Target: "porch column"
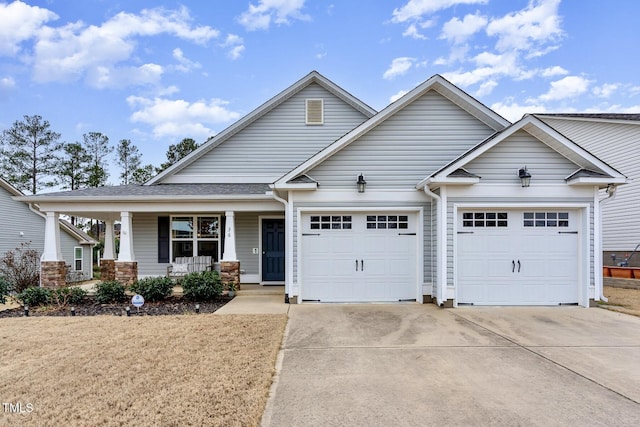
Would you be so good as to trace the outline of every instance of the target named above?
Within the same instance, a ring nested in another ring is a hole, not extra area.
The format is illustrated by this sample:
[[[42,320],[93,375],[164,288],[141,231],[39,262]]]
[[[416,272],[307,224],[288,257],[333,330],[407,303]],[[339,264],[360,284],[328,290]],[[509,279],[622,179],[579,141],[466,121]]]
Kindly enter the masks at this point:
[[[115,263],[115,280],[116,280],[124,284],[130,284],[137,280],[137,263],[134,256],[133,247],[132,220],[130,212],[121,212],[120,248],[117,261]]]
[[[103,255],[100,264],[101,276],[101,280],[105,281],[110,280],[115,280],[115,267],[114,244],[114,220],[105,220],[105,238]]]
[[[61,254],[59,218],[59,214],[55,212],[46,212],[44,240],[44,250],[41,259],[40,285],[44,287],[48,287],[52,288],[66,286],[66,267],[65,262]]]
[[[225,214],[225,237],[223,255],[220,265],[222,282],[227,285],[234,283],[239,290],[240,284],[240,263],[237,258],[236,248],[235,223],[234,211],[226,211]]]

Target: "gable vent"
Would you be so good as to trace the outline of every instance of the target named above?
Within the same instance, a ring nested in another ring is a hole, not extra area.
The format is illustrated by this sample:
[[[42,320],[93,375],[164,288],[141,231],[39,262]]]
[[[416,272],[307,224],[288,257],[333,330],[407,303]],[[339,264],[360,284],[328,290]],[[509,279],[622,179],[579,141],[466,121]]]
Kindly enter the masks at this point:
[[[306,125],[319,125],[323,124],[324,120],[323,113],[323,99],[306,99]]]

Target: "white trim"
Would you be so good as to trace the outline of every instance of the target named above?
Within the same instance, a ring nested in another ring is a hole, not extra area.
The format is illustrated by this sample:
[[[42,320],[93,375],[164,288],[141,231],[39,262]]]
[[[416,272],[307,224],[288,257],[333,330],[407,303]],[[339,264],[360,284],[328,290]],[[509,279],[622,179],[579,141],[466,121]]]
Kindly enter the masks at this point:
[[[194,231],[191,239],[176,239],[176,241],[191,241],[193,246],[192,252],[192,256],[197,256],[197,242],[201,240],[204,241],[216,241],[218,244],[217,262],[214,258],[214,263],[219,263],[222,259],[222,234],[224,231],[221,226],[222,224],[222,215],[219,213],[213,213],[209,212],[205,213],[200,212],[196,213],[190,212],[189,213],[179,214],[173,214],[169,215],[169,263],[173,262],[174,258],[173,251],[173,235],[172,222],[174,218],[181,217],[191,217],[193,222]],[[197,221],[198,217],[216,217],[218,221],[218,238],[209,238],[201,239],[197,238],[197,228],[198,226]]]
[[[447,191],[447,187],[444,186],[440,188],[440,200],[437,209],[437,237],[436,241],[437,247],[437,284],[436,301],[438,305],[444,304],[447,299],[446,291],[448,283],[448,265],[447,261],[448,235],[448,223],[447,214],[448,204],[447,200],[448,196]]]
[[[589,186],[597,185],[606,186],[610,184],[625,184],[629,181],[625,178],[619,177],[581,177],[577,178],[567,179],[567,185],[591,185]]]
[[[550,200],[559,199],[565,200],[569,198],[592,198],[592,188],[584,186],[571,187],[564,184],[539,184],[524,188],[519,183],[509,184],[490,184],[486,183],[478,185],[466,187],[462,186],[454,186],[448,187],[448,194],[452,197],[466,197],[501,198],[510,199],[537,198]]]
[[[196,183],[226,183],[262,183],[269,184],[278,179],[280,175],[248,174],[180,174],[170,176],[163,180],[162,184],[178,184],[185,183],[189,184]]]
[[[84,272],[84,248],[81,246],[74,246],[73,251],[73,263],[72,270],[75,271],[79,271]],[[81,263],[81,268],[79,269],[76,268],[76,263],[79,259]],[[76,255],[76,249],[80,249],[81,254],[79,258]]]
[[[424,261],[424,207],[391,207],[387,206],[381,207],[353,207],[300,207],[296,209],[297,221],[297,252],[296,256],[297,264],[297,282],[295,288],[295,293],[289,296],[298,296],[298,303],[302,303],[302,296],[303,284],[301,275],[303,263],[301,247],[303,226],[301,220],[303,213],[310,212],[353,212],[357,213],[370,212],[410,212],[416,215],[416,281],[414,288],[416,295],[416,303],[423,303]],[[289,205],[293,206],[291,199]]]
[[[240,276],[240,280],[242,284],[261,284],[260,282],[260,278],[259,274],[245,274],[241,273]]]
[[[326,203],[361,203],[365,202],[376,203],[380,203],[395,202],[399,204],[408,203],[424,203],[424,196],[422,192],[412,188],[384,189],[379,189],[373,190],[367,189],[365,193],[358,193],[356,189],[319,189],[313,192],[296,192],[296,201],[301,202]]]
[[[319,126],[324,125],[324,99],[320,98],[306,98],[305,101],[305,124],[309,126]],[[309,120],[310,112],[310,107],[309,109],[310,104],[314,102],[320,101],[320,121],[314,122]]]
[[[230,262],[234,262],[238,261],[236,250],[235,216],[234,211],[230,210],[225,211],[225,230],[224,247],[222,255],[221,261]],[[194,253],[196,248],[194,244]],[[217,238],[220,239],[220,236]]]
[[[284,284],[284,282],[278,281],[273,282],[271,281],[265,281],[262,279],[263,275],[262,268],[263,248],[262,244],[263,230],[263,219],[283,219],[285,226],[285,249],[284,247],[285,255],[285,281],[286,283],[287,267],[287,258],[288,258],[286,245],[287,237],[287,223],[285,215],[258,215],[259,227],[259,243],[258,247],[259,253],[259,266],[258,277],[259,279],[257,283],[263,285]]]
[[[603,273],[602,234],[602,215],[601,208],[600,193],[598,189],[594,187],[594,228],[593,232],[594,246],[594,283],[595,291],[594,300],[599,300],[603,294]]]
[[[578,279],[578,294],[577,296],[579,304],[585,307],[589,307],[589,294],[591,286],[590,281],[590,265],[591,265],[589,244],[590,240],[589,213],[590,207],[589,203],[564,203],[560,202],[552,203],[533,203],[524,201],[523,203],[494,203],[472,202],[461,202],[453,204],[452,226],[453,240],[452,246],[453,260],[453,277],[454,307],[458,307],[458,264],[457,249],[458,209],[491,209],[498,208],[521,211],[525,209],[532,209],[543,208],[566,209],[576,211],[578,215],[577,221],[580,225],[580,230],[578,234]],[[594,272],[595,276],[599,273]]]

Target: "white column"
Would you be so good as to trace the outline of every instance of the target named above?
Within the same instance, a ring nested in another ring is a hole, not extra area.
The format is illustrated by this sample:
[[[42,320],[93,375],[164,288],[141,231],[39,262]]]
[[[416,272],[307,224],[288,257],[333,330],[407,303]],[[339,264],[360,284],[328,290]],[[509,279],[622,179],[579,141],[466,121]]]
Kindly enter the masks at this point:
[[[225,230],[225,237],[224,248],[223,252],[222,261],[237,261],[236,246],[235,228],[234,211],[226,211],[225,214],[226,221]]]
[[[132,227],[131,216],[129,212],[121,212],[121,222],[120,245],[118,257],[118,261],[125,262],[131,262],[135,260],[133,249],[133,242]]]
[[[40,261],[64,261],[61,255],[59,217],[59,214],[55,212],[46,212],[44,243],[44,250]]]
[[[104,249],[102,258],[104,259],[111,260],[115,260],[114,251],[114,222],[111,220],[105,220],[105,236]]]

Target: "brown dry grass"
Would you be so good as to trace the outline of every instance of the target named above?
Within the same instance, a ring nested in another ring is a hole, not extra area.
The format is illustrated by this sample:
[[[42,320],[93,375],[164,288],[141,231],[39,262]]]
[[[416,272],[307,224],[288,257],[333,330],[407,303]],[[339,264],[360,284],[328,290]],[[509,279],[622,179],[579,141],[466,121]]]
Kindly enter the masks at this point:
[[[286,315],[203,315],[172,316],[132,318],[103,316],[76,318],[58,318],[50,317],[3,319],[0,324],[0,402],[33,404],[33,412],[26,414],[8,414],[0,407],[0,425],[54,426],[67,425],[148,425],[161,426],[206,425],[245,426],[258,425],[266,402],[286,322]]]
[[[609,302],[606,304],[601,305],[608,309],[633,315],[640,316],[640,289],[628,289],[605,286],[604,289],[604,295],[608,298]]]

